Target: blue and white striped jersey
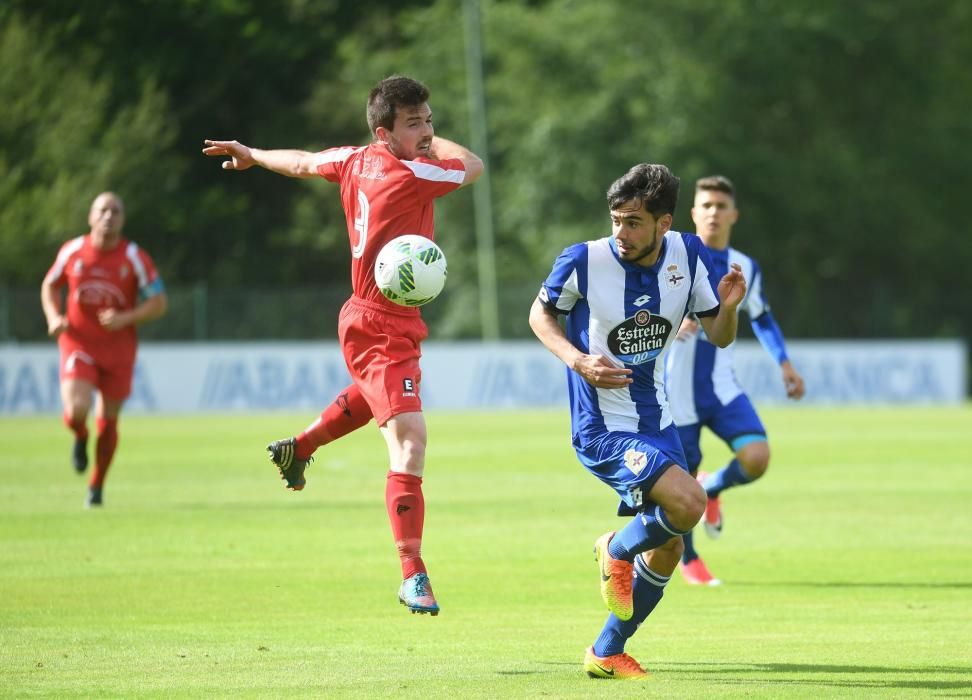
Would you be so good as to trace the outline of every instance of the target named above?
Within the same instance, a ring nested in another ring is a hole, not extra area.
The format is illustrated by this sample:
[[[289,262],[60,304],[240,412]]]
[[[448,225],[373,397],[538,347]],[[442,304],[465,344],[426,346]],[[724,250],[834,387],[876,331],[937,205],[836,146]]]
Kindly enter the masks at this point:
[[[666,378],[672,415],[677,426],[699,423],[698,408],[728,404],[743,392],[736,379],[733,368],[735,341],[724,349],[710,343],[701,327],[698,333],[687,339],[675,341],[666,359]],[[740,266],[747,285],[746,296],[738,308],[746,312],[750,319],[754,332],[766,350],[780,363],[786,358],[782,335],[772,315],[763,291],[760,267],[754,259],[730,247],[722,250],[706,248],[716,275],[724,275],[733,262]]]
[[[664,353],[686,312],[704,316],[717,314],[719,303],[716,288],[719,278],[714,275],[708,253],[697,236],[669,230],[664,237],[658,261],[651,268],[621,261],[612,236],[574,245],[562,251],[540,291],[539,299],[549,310],[567,315],[566,336],[577,348],[588,354],[598,354],[633,370],[633,383],[622,389],[597,389],[567,368],[574,443],[579,446],[606,431],[654,433],[671,424],[664,384]]]

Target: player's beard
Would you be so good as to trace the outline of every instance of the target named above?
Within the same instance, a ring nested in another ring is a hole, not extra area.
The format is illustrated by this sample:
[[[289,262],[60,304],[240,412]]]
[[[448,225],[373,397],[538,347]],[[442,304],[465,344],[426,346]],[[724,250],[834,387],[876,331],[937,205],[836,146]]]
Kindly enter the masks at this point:
[[[389,133],[385,141],[386,144],[391,153],[397,158],[401,160],[414,160],[419,154],[416,150],[409,154],[400,140],[390,133]]]
[[[652,241],[648,244],[641,248],[636,250],[630,257],[623,257],[624,262],[635,263],[653,254],[657,250],[659,237],[657,227],[656,227]]]

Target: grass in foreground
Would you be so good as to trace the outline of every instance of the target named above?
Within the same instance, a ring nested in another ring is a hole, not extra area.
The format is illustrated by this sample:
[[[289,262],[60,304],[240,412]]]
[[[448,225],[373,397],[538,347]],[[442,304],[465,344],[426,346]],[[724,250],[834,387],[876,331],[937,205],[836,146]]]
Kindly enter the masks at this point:
[[[952,697],[972,694],[972,560],[969,556],[972,489],[972,409],[780,409],[763,411],[774,449],[770,473],[760,483],[725,494],[726,532],[716,543],[697,533],[700,552],[725,585],[712,589],[690,588],[675,575],[659,607],[627,647],[653,674],[649,684],[591,681],[581,673],[583,654],[604,621],[590,545],[601,532],[619,527],[613,494],[579,467],[569,446],[566,412],[431,415],[426,492],[428,511],[424,552],[443,613],[436,618],[409,615],[396,601],[400,573],[384,511],[385,447],[373,425],[319,452],[303,493],[286,492],[262,450],[268,440],[294,433],[312,416],[122,417],[120,447],[100,511],[83,510],[84,482],[69,467],[70,438],[56,417],[3,419],[0,423],[0,696],[280,697],[636,697]],[[703,468],[719,468],[728,452],[710,440]]]

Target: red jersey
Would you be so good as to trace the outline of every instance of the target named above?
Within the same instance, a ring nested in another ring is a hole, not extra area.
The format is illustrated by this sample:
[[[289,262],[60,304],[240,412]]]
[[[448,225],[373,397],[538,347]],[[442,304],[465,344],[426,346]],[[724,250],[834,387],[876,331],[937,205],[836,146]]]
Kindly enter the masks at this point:
[[[339,183],[352,253],[352,287],[354,296],[385,306],[390,305],[402,309],[385,298],[377,288],[373,274],[377,254],[386,243],[400,235],[415,234],[434,238],[433,200],[460,187],[465,177],[464,163],[459,159],[437,160],[426,159],[402,160],[393,155],[385,144],[372,144],[364,147],[341,147],[326,150],[316,155],[317,172],[329,181]]]
[[[44,279],[58,288],[67,283],[67,310],[68,328],[59,336],[59,342],[83,348],[94,354],[135,361],[137,334],[135,324],[116,331],[107,330],[98,322],[98,313],[105,309],[130,310],[138,304],[140,297],[147,298],[163,292],[163,286],[151,257],[134,243],[122,238],[116,247],[107,251],[99,250],[92,244],[90,234],[71,239],[63,244],[54,263]]]

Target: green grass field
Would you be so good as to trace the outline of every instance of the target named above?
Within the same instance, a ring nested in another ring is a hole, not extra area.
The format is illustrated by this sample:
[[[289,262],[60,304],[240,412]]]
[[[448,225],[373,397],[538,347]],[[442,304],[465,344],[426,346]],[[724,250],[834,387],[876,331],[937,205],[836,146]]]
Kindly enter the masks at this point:
[[[408,614],[396,601],[400,573],[384,510],[385,445],[373,425],[319,452],[303,493],[287,492],[262,452],[267,441],[299,430],[313,415],[152,418],[126,415],[121,422],[121,443],[100,511],[83,509],[84,481],[69,468],[70,436],[56,417],[0,419],[0,696],[557,698],[642,697],[711,698],[970,697],[972,689],[972,409],[777,409],[763,411],[775,456],[764,481],[725,494],[726,532],[717,543],[698,533],[699,550],[724,586],[692,589],[675,575],[660,606],[627,647],[654,674],[645,684],[589,680],[580,663],[605,618],[590,546],[600,533],[619,526],[613,493],[580,468],[568,444],[567,412],[432,415],[425,490],[428,508],[424,553],[443,612],[436,618]],[[704,468],[721,467],[727,452],[709,440]]]

